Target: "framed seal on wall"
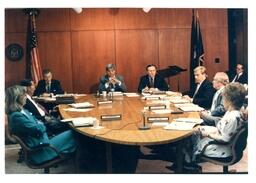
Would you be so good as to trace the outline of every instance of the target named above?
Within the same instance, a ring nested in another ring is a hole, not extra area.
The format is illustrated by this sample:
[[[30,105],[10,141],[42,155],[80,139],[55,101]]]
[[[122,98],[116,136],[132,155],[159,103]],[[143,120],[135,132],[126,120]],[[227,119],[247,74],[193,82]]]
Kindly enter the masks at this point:
[[[16,43],[15,43],[8,45],[6,48],[5,53],[7,58],[11,61],[18,61],[22,59],[23,55],[23,50],[22,46]]]

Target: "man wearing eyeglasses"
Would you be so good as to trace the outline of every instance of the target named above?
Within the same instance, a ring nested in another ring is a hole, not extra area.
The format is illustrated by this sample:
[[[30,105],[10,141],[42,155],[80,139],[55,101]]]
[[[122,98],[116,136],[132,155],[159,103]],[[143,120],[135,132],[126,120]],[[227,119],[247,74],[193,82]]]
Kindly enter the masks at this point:
[[[240,63],[238,63],[236,67],[236,74],[231,81],[233,82],[231,83],[236,82],[238,82],[242,84],[247,84],[248,82],[248,77],[246,73],[245,72],[244,65]]]

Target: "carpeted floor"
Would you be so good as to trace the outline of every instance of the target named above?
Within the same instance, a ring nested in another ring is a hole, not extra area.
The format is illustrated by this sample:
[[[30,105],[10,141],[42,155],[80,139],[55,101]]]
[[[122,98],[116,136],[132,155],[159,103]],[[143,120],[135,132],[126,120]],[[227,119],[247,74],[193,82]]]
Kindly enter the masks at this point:
[[[142,153],[138,161],[136,168],[135,173],[141,174],[148,173],[163,173],[165,174],[174,173],[174,172],[165,167],[171,165],[169,155],[163,154],[157,155],[152,153],[152,149],[147,147],[141,147],[140,149]],[[19,150],[19,145],[15,144],[10,145],[5,145],[5,170],[6,174],[42,174],[43,170],[41,169],[37,170],[28,168],[24,162],[21,163],[17,163],[18,152]],[[75,173],[74,165],[72,160],[64,163],[55,168],[50,168],[50,173],[55,174],[71,174]],[[247,148],[244,153],[243,159],[238,163],[228,168],[233,172],[247,173],[248,169],[247,162]],[[222,167],[220,166],[205,162],[200,164],[202,167],[203,173],[222,173]],[[89,173],[85,171],[81,173]]]

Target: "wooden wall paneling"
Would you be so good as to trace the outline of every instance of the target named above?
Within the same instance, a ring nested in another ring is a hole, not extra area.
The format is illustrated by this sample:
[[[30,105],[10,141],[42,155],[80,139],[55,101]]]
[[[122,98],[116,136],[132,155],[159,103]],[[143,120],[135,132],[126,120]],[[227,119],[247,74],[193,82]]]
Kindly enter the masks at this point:
[[[187,70],[187,71],[180,74],[181,75],[171,77],[169,78],[170,82],[170,89],[173,91],[178,91],[178,81],[179,83],[179,87],[181,92],[188,90],[189,76],[190,73],[189,69],[190,65],[190,45],[191,33],[191,29],[186,28],[182,28],[178,29],[177,28],[173,29],[168,29],[160,30],[159,33],[159,69],[167,68],[168,66],[172,65],[176,65],[182,68],[188,69]]]
[[[59,8],[40,8],[40,13],[36,20],[37,30],[40,31],[66,31],[70,30],[70,21],[69,10],[71,9]]]
[[[140,77],[146,73],[145,68],[147,65],[152,63],[158,66],[158,32],[155,30],[121,30],[116,32],[116,57],[117,69],[120,74],[123,75],[128,89],[128,91],[137,91],[138,86]]]
[[[72,74],[71,53],[70,36],[70,32],[39,32],[38,35],[38,43],[41,65],[43,69],[47,68],[51,70],[52,70],[54,78],[60,80],[63,88],[66,92],[73,92],[72,87],[73,89],[72,82],[73,79]]]
[[[194,10],[198,10],[199,15],[200,25],[203,28],[220,27],[228,27],[227,16],[227,9],[196,9]]]
[[[22,59],[19,61],[14,62],[7,59],[7,57],[5,57],[5,87],[8,87],[17,84],[19,84],[20,81],[25,78],[26,70],[26,34],[24,33],[6,33],[5,36],[5,49],[9,44],[14,43],[16,43],[21,45],[23,49],[24,54]]]
[[[153,28],[153,29],[157,27],[156,11],[159,11],[155,9],[151,9],[148,13],[146,13],[141,9],[143,8],[120,8],[116,16],[115,17],[115,25],[116,29],[148,29]]]
[[[192,10],[190,9],[171,9],[167,8],[169,9],[157,9],[156,12],[157,27],[160,28],[189,28],[191,27],[192,19]]]
[[[205,42],[204,46],[205,50],[205,67],[206,65],[208,76],[211,81],[216,72],[224,72],[228,70],[229,69],[228,54],[228,32],[227,28],[220,28],[216,27],[218,28],[211,28],[204,30],[205,34]],[[219,58],[220,59],[220,63],[215,63],[215,58]]]
[[[100,77],[105,74],[105,68],[106,64],[111,63],[115,63],[115,59],[114,36],[114,31],[80,31],[78,32],[72,32],[72,50],[73,84],[74,92],[85,93],[92,93],[97,91]]]
[[[117,9],[108,9],[110,8],[101,9],[103,8],[99,9],[95,8],[91,9],[84,8],[82,12],[83,13],[78,14],[73,11],[72,9],[70,10],[71,22],[71,30],[77,30],[75,31],[82,30],[105,30],[114,29],[114,17],[116,13]]]
[[[5,9],[5,31],[6,33],[11,32],[16,33],[23,32],[27,32],[27,21],[28,21],[27,17],[24,13],[22,9]]]

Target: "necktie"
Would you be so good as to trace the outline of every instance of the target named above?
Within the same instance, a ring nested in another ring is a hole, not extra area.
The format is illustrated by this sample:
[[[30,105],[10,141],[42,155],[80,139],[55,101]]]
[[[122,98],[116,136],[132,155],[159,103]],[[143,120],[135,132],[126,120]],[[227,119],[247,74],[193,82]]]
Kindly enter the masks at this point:
[[[200,86],[200,84],[197,84],[197,87],[194,93],[193,98],[194,98],[198,91]]]
[[[235,82],[236,81],[237,82],[239,78],[239,74],[238,76],[237,74]]]
[[[154,88],[154,81],[152,77],[149,77],[149,80],[150,84],[149,82],[150,88]]]
[[[50,93],[50,83],[48,83],[46,87],[46,92],[49,93]]]

